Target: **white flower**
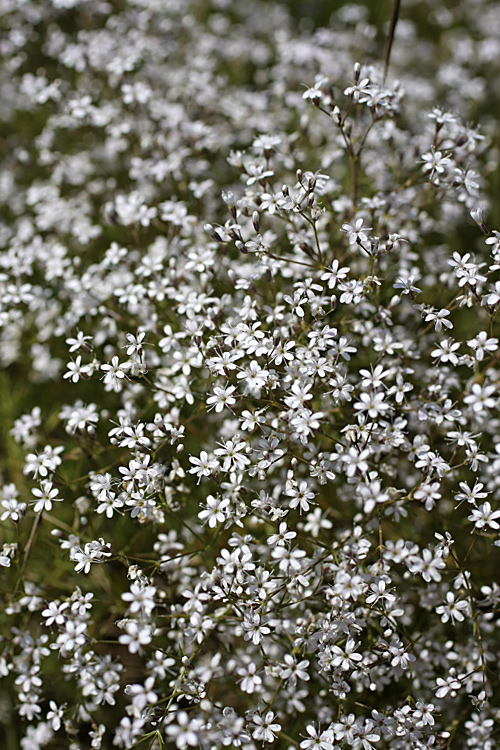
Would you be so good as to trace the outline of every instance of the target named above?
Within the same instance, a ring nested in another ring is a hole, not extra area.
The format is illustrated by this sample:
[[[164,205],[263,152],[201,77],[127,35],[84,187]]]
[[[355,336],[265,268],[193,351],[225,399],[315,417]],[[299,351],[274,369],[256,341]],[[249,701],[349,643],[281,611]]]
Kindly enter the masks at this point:
[[[281,726],[278,722],[273,722],[275,714],[271,711],[267,711],[264,718],[258,714],[254,716],[253,721],[257,728],[252,733],[253,738],[265,742],[272,743],[276,738],[276,733],[281,731]]]
[[[461,622],[464,620],[464,612],[467,614],[469,610],[469,603],[465,600],[456,600],[453,592],[448,591],[446,594],[446,604],[440,605],[436,608],[436,612],[441,615],[441,622],[446,623],[451,619],[453,625],[456,621]]]
[[[289,488],[286,493],[291,499],[289,502],[289,507],[293,509],[298,507],[300,512],[304,511],[306,512],[309,510],[310,504],[315,495],[310,489],[307,482],[303,481],[299,486],[294,486]]]
[[[356,667],[356,664],[362,660],[362,655],[355,650],[358,644],[352,638],[348,638],[344,646],[340,647],[335,645],[331,647],[332,658],[331,663],[333,667],[340,667],[343,671],[347,671]]]
[[[303,296],[302,290],[295,290],[293,298],[286,294],[283,296],[284,302],[285,301],[292,306],[292,312],[300,318],[304,318],[305,314],[303,307],[309,302],[306,296]]]
[[[353,225],[349,223],[344,223],[342,226],[342,230],[347,234],[350,245],[359,244],[368,240],[368,232],[370,232],[372,228],[363,226],[364,222],[364,218],[358,218]]]
[[[81,362],[82,358],[79,354],[75,361],[70,361],[67,365],[68,370],[63,376],[64,379],[71,379],[73,383],[77,383],[80,378],[86,379],[92,376],[93,369],[91,365],[82,365]]]
[[[333,730],[329,729],[320,733],[313,725],[309,725],[305,728],[309,736],[310,737],[300,742],[300,747],[303,750],[328,750],[334,750],[334,735]]]
[[[422,154],[423,171],[430,173],[431,178],[437,174],[443,174],[446,168],[450,167],[452,160],[440,151],[430,151]]]
[[[297,381],[292,384],[291,391],[291,395],[284,399],[285,404],[291,409],[298,409],[304,406],[305,402],[313,398],[313,394],[309,392],[312,387],[311,383],[304,384],[298,381]]]
[[[150,644],[152,639],[151,626],[147,625],[142,625],[139,621],[131,620],[126,623],[126,633],[119,636],[118,640],[122,644],[127,646],[130,653],[141,653],[141,647]]]
[[[247,445],[244,441],[238,440],[236,436],[234,440],[232,439],[218,443],[221,447],[214,450],[214,455],[223,460],[222,467],[222,471],[229,471],[232,469],[238,471],[243,470],[251,461],[249,457],[245,453]]]
[[[477,361],[480,362],[484,359],[485,354],[492,353],[498,349],[498,338],[489,338],[486,331],[482,331],[477,334],[475,338],[472,339],[466,342],[474,351],[474,355]]]
[[[49,603],[47,608],[42,611],[42,616],[46,618],[45,626],[49,626],[55,623],[59,625],[65,624],[66,616],[63,612],[69,607],[69,602],[63,602],[55,601]]]
[[[100,539],[85,544],[84,548],[78,547],[72,551],[71,560],[76,561],[75,570],[77,572],[83,572],[88,574],[93,563],[101,563],[105,562],[105,558],[111,556],[111,553],[108,546],[104,542],[104,540]]]
[[[500,510],[493,511],[490,503],[487,501],[477,508],[472,509],[471,514],[468,519],[474,523],[476,529],[481,530],[486,526],[492,529],[496,530],[500,529],[500,524],[495,519],[500,518]]]
[[[38,513],[44,510],[49,512],[52,508],[52,502],[60,502],[64,499],[57,497],[59,490],[53,486],[52,481],[44,480],[40,484],[40,489],[36,488],[32,489],[32,493],[37,499],[33,504],[32,502],[34,512]]]
[[[271,632],[269,627],[265,623],[265,618],[263,618],[257,613],[249,614],[243,621],[244,639],[252,641],[254,645],[258,645],[262,640],[263,636],[267,635]]]
[[[221,412],[226,407],[231,407],[236,403],[236,399],[233,395],[237,389],[233,386],[229,386],[225,388],[214,386],[213,395],[207,398],[206,402],[210,409],[215,408],[215,412]]]
[[[126,695],[131,696],[133,706],[139,717],[145,707],[154,704],[158,701],[158,695],[153,690],[155,679],[152,675],[145,680],[144,684],[137,683],[126,685],[124,692]]]
[[[51,723],[53,730],[57,732],[60,729],[66,706],[66,704],[62,704],[61,706],[57,706],[55,702],[51,700],[49,703],[49,707],[50,709],[47,713],[47,721]]]
[[[254,662],[250,662],[247,666],[238,669],[238,673],[242,678],[240,682],[241,688],[243,692],[250,694],[257,690],[262,683],[262,679],[257,673],[257,667]]]
[[[459,358],[455,353],[460,347],[460,343],[450,338],[440,342],[438,348],[431,352],[431,356],[439,358],[440,362],[445,363],[449,362],[453,365],[458,364]]]
[[[103,382],[116,392],[119,392],[122,388],[122,381],[126,376],[126,371],[128,368],[128,363],[120,363],[118,357],[114,356],[112,359],[111,364],[102,364],[101,369],[104,373]]]
[[[472,384],[470,393],[464,397],[463,402],[471,406],[474,412],[482,412],[484,409],[495,408],[498,399],[492,397],[492,395],[497,393],[497,387],[494,385],[482,385],[476,382]]]
[[[455,499],[458,503],[457,507],[465,500],[472,505],[476,505],[477,500],[486,498],[489,492],[482,492],[484,485],[476,481],[472,490],[466,482],[460,482],[459,486],[462,491],[455,494]]]
[[[385,394],[380,392],[374,393],[361,393],[359,397],[360,400],[355,403],[354,408],[361,412],[367,412],[368,416],[374,419],[392,409],[391,405],[385,402]]]
[[[295,658],[289,654],[284,655],[285,666],[281,670],[280,675],[281,679],[288,680],[291,685],[296,685],[298,679],[305,681],[309,680],[310,676],[306,669],[309,665],[309,660],[303,660],[296,662]]]
[[[433,556],[431,549],[424,549],[421,556],[411,556],[407,562],[409,568],[412,573],[420,573],[422,577],[426,582],[430,582],[432,580],[438,582],[441,580],[441,575],[438,571],[446,567],[445,561],[439,556]]]
[[[278,533],[272,535],[268,537],[267,542],[270,546],[284,546],[294,538],[296,537],[296,532],[288,529],[286,522],[280,522]]]
[[[433,321],[436,332],[441,332],[443,326],[448,329],[452,329],[453,325],[451,321],[447,320],[447,318],[450,314],[450,311],[445,308],[435,311],[432,307],[427,313],[425,318],[425,322]]]
[[[407,279],[399,278],[396,281],[393,285],[393,288],[398,289],[402,289],[401,294],[406,294],[413,298],[415,293],[421,293],[421,289],[414,285],[415,277],[414,275],[410,275]]]
[[[436,682],[437,686],[436,695],[437,698],[443,698],[448,695],[455,697],[457,691],[462,687],[462,683],[456,679],[456,675],[450,672],[450,674],[445,681],[443,678],[437,678]]]
[[[198,484],[199,484],[203,476],[209,477],[213,472],[217,471],[220,467],[219,461],[217,459],[209,457],[206,451],[201,451],[199,458],[194,456],[190,456],[189,459],[193,466],[189,469],[189,473],[196,474],[198,475]]]
[[[202,725],[201,719],[196,718],[190,720],[189,715],[184,711],[175,713],[173,722],[166,726],[166,732],[169,738],[173,741],[175,740],[175,744],[178,750],[183,750],[189,746],[194,747],[199,745],[199,731]]]
[[[207,522],[210,528],[215,528],[217,524],[225,521],[227,517],[226,509],[229,509],[229,499],[218,496],[216,497],[209,495],[206,500],[206,508],[198,513],[198,516],[202,521]]]
[[[339,262],[336,258],[330,267],[325,269],[325,272],[322,274],[321,279],[322,280],[328,281],[328,289],[334,289],[337,283],[337,281],[345,279],[350,271],[350,267],[345,267],[339,268]]]
[[[75,650],[84,645],[86,639],[87,623],[83,622],[77,622],[69,619],[64,623],[65,630],[57,636],[57,643],[60,649],[62,655],[68,655],[71,651]]]

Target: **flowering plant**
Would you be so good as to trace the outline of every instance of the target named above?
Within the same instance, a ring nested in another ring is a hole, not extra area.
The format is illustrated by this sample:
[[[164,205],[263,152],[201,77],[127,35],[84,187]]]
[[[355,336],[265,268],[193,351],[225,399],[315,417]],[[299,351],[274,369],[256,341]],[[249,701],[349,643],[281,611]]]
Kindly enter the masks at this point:
[[[0,492],[2,590],[0,716],[9,748],[262,748],[494,748],[498,735],[499,588],[495,569],[500,543],[500,449],[498,341],[500,234],[489,228],[488,179],[498,166],[485,107],[484,135],[471,125],[453,78],[459,66],[477,110],[492,72],[484,69],[499,12],[484,0],[460,5],[458,15],[478,32],[450,50],[452,20],[445,10],[433,11],[438,39],[419,38],[418,2],[397,29],[416,44],[394,48],[395,11],[383,64],[375,27],[361,6],[343,6],[333,16],[332,30],[297,28],[283,3],[133,0],[115,6],[102,0],[0,1],[6,34],[0,85],[6,144],[2,177],[0,356],[4,370],[6,448]],[[432,87],[423,50],[431,48],[440,73]],[[359,49],[369,41],[366,62],[358,63]]]

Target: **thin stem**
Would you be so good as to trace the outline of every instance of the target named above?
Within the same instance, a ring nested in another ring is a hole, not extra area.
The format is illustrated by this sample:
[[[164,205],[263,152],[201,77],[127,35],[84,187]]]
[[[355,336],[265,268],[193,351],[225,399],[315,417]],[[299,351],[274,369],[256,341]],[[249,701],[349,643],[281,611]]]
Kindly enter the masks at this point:
[[[393,42],[401,4],[401,0],[395,0],[394,3],[390,26],[386,46],[384,58],[384,74],[383,81],[385,82],[387,77],[389,66],[391,51]]]
[[[18,591],[23,578],[23,577],[31,550],[34,544],[37,532],[41,519],[43,511],[40,511],[36,516],[34,520],[29,538],[25,548],[23,562],[16,585],[12,596],[15,597]]]
[[[351,180],[352,196],[353,210],[356,211],[357,204],[358,182],[358,154],[353,154],[351,157]]]

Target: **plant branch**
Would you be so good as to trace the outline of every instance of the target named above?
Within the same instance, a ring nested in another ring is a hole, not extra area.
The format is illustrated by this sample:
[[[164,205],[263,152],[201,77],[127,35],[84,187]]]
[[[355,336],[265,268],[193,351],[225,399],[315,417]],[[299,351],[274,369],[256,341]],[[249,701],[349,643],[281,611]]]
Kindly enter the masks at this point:
[[[401,3],[401,0],[395,0],[394,3],[392,15],[387,40],[384,58],[384,74],[383,79],[385,84],[388,72],[391,52],[395,34],[395,30],[397,25]]]

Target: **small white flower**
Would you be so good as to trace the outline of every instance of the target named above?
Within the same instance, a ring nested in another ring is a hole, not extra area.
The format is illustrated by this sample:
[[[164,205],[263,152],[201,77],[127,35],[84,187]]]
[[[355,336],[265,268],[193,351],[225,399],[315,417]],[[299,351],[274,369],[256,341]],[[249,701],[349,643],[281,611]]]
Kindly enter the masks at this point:
[[[281,726],[278,722],[273,722],[275,714],[271,711],[267,711],[264,718],[258,714],[254,716],[253,721],[256,727],[252,735],[254,739],[260,740],[264,742],[271,743],[276,739],[276,733],[281,731]]]
[[[472,509],[471,513],[468,518],[474,523],[476,529],[481,530],[486,527],[496,530],[500,529],[500,524],[495,520],[500,517],[500,510],[493,511],[490,503],[487,501],[477,508]]]
[[[213,390],[213,395],[207,398],[206,402],[210,409],[215,408],[215,412],[221,412],[226,407],[231,407],[236,403],[236,399],[233,395],[236,391],[235,386],[228,386],[225,388],[215,386]]]

